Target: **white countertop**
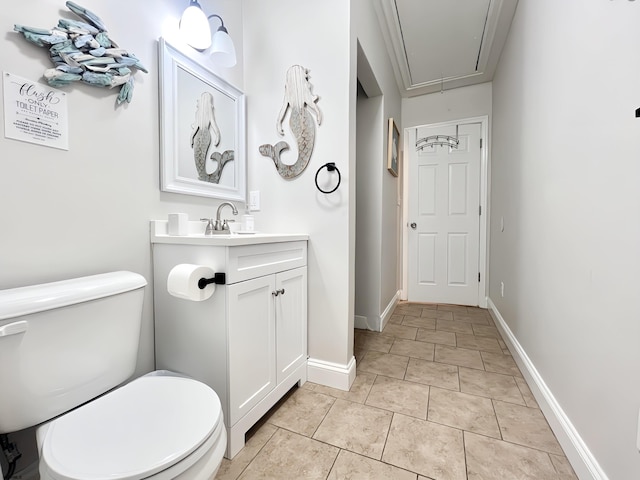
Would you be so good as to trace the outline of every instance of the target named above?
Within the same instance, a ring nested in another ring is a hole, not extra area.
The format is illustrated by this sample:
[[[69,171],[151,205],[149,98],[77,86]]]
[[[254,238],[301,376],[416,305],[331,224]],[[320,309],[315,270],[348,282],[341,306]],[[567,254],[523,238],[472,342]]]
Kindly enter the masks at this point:
[[[168,220],[152,220],[150,223],[150,237],[151,243],[179,244],[194,245],[227,246],[233,246],[298,241],[307,241],[310,237],[306,234],[282,234],[255,232],[253,233],[234,233],[223,235],[213,235],[205,236],[204,233],[206,226],[206,222],[196,221],[188,221],[188,234],[183,236],[168,235]]]

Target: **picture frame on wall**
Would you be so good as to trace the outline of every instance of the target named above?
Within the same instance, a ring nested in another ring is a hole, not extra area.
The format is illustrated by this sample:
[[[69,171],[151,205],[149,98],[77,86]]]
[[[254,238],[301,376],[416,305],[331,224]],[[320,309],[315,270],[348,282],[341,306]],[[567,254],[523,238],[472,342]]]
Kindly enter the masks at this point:
[[[246,201],[245,98],[244,93],[228,83],[175,46],[160,37],[159,44],[159,53],[161,160],[161,191],[236,201]]]
[[[393,118],[389,118],[388,123],[388,142],[387,169],[392,175],[396,177],[398,176],[400,156],[400,133],[396,124]]]

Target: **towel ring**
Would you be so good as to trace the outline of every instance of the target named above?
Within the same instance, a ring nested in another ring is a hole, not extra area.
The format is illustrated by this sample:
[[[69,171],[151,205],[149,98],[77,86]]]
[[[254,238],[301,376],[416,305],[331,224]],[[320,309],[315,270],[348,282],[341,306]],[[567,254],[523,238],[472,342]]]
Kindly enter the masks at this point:
[[[332,193],[336,191],[340,185],[341,181],[341,176],[340,172],[336,166],[334,162],[329,162],[318,169],[315,176],[315,184],[319,191],[323,193],[328,194]],[[336,171],[338,175],[338,181],[336,186],[331,190],[323,190],[318,184],[318,176],[320,172],[323,168],[326,168],[328,172]]]

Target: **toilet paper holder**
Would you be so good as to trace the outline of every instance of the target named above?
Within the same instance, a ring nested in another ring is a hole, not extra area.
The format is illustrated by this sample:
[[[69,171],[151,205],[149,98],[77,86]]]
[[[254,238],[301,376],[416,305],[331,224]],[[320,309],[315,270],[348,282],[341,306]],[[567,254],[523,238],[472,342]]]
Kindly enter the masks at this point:
[[[212,284],[222,285],[226,284],[226,273],[214,273],[213,277],[208,279],[206,278],[201,278],[198,282],[198,287],[203,290],[207,285]]]

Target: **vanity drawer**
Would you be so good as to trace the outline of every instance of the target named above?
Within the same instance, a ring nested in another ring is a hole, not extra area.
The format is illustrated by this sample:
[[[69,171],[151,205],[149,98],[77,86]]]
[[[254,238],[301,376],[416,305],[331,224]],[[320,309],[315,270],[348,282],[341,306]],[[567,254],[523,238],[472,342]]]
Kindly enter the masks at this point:
[[[307,241],[302,241],[248,245],[228,247],[228,253],[226,277],[226,283],[230,284],[303,266],[307,265]]]

